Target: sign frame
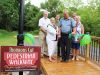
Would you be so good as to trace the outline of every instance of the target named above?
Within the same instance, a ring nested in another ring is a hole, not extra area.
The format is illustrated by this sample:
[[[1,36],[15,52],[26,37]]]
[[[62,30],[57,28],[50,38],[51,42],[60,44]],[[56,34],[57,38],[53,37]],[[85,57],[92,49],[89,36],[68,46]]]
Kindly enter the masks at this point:
[[[41,47],[39,46],[1,46],[0,49],[0,54],[1,52],[0,56],[1,60],[0,61],[1,61],[0,65],[1,63],[0,69],[1,67],[0,71],[3,72],[12,72],[16,71],[14,72],[19,71],[29,71],[36,70],[40,70],[40,59]],[[12,60],[13,63],[11,63]]]

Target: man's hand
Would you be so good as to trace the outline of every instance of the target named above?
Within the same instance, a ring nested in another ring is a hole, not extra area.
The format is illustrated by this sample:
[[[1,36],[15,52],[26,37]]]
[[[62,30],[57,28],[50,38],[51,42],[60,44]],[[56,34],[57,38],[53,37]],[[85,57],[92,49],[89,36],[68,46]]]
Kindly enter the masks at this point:
[[[70,34],[75,35],[76,33],[76,27],[74,27],[72,31],[74,31]]]
[[[47,34],[47,31],[42,27],[40,27],[40,30],[45,34]]]

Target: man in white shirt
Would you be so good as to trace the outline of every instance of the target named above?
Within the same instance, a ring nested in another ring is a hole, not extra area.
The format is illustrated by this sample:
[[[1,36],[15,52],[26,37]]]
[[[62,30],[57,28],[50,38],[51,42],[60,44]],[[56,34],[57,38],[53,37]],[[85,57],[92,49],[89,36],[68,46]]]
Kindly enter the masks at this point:
[[[48,11],[44,11],[43,13],[43,17],[39,20],[39,26],[40,28],[39,37],[41,44],[41,49],[42,55],[49,55],[47,54],[48,50],[47,52],[46,38],[47,30],[47,25],[50,24],[50,19],[48,17]]]

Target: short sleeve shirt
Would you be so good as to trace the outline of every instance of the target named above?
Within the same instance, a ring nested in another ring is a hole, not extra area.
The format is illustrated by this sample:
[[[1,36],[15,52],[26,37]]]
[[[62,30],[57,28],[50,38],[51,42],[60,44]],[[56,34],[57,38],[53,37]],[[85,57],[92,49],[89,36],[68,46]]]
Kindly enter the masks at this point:
[[[43,29],[47,30],[47,25],[50,24],[50,19],[49,18],[45,19],[43,16],[39,21],[39,26],[45,28]]]
[[[64,33],[68,34],[69,33],[72,31],[72,27],[73,29],[76,25],[74,19],[70,18],[66,19],[62,18],[60,21],[61,32]]]

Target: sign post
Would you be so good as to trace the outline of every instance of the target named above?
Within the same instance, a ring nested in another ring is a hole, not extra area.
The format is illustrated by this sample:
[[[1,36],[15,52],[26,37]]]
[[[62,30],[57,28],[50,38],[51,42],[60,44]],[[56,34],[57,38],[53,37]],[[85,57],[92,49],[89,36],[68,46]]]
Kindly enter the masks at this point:
[[[24,7],[24,0],[19,0],[19,25],[18,30],[17,43],[18,46],[24,46],[24,41],[23,43],[24,38],[23,33],[23,20],[24,22],[23,17],[23,15],[24,11],[23,13]],[[19,75],[23,75],[23,72],[21,71],[20,70]]]
[[[19,0],[20,4],[19,2],[20,9],[19,7],[19,23],[18,30],[17,43],[18,46],[24,46],[24,44],[23,39],[24,41],[23,30],[24,27],[23,22],[23,15],[24,11],[23,13],[24,5],[24,1],[23,0]]]
[[[19,24],[18,29],[17,42],[17,46],[1,46],[0,49],[0,71],[3,72],[11,72],[16,71],[18,72],[19,70],[19,75],[23,75],[23,71],[36,71],[34,72],[35,74],[36,75],[40,75],[40,54],[41,50],[40,46],[24,46],[24,42],[23,27],[24,27],[23,22],[23,18],[24,14],[23,16],[24,11],[23,13],[24,5],[24,0],[19,0]]]

